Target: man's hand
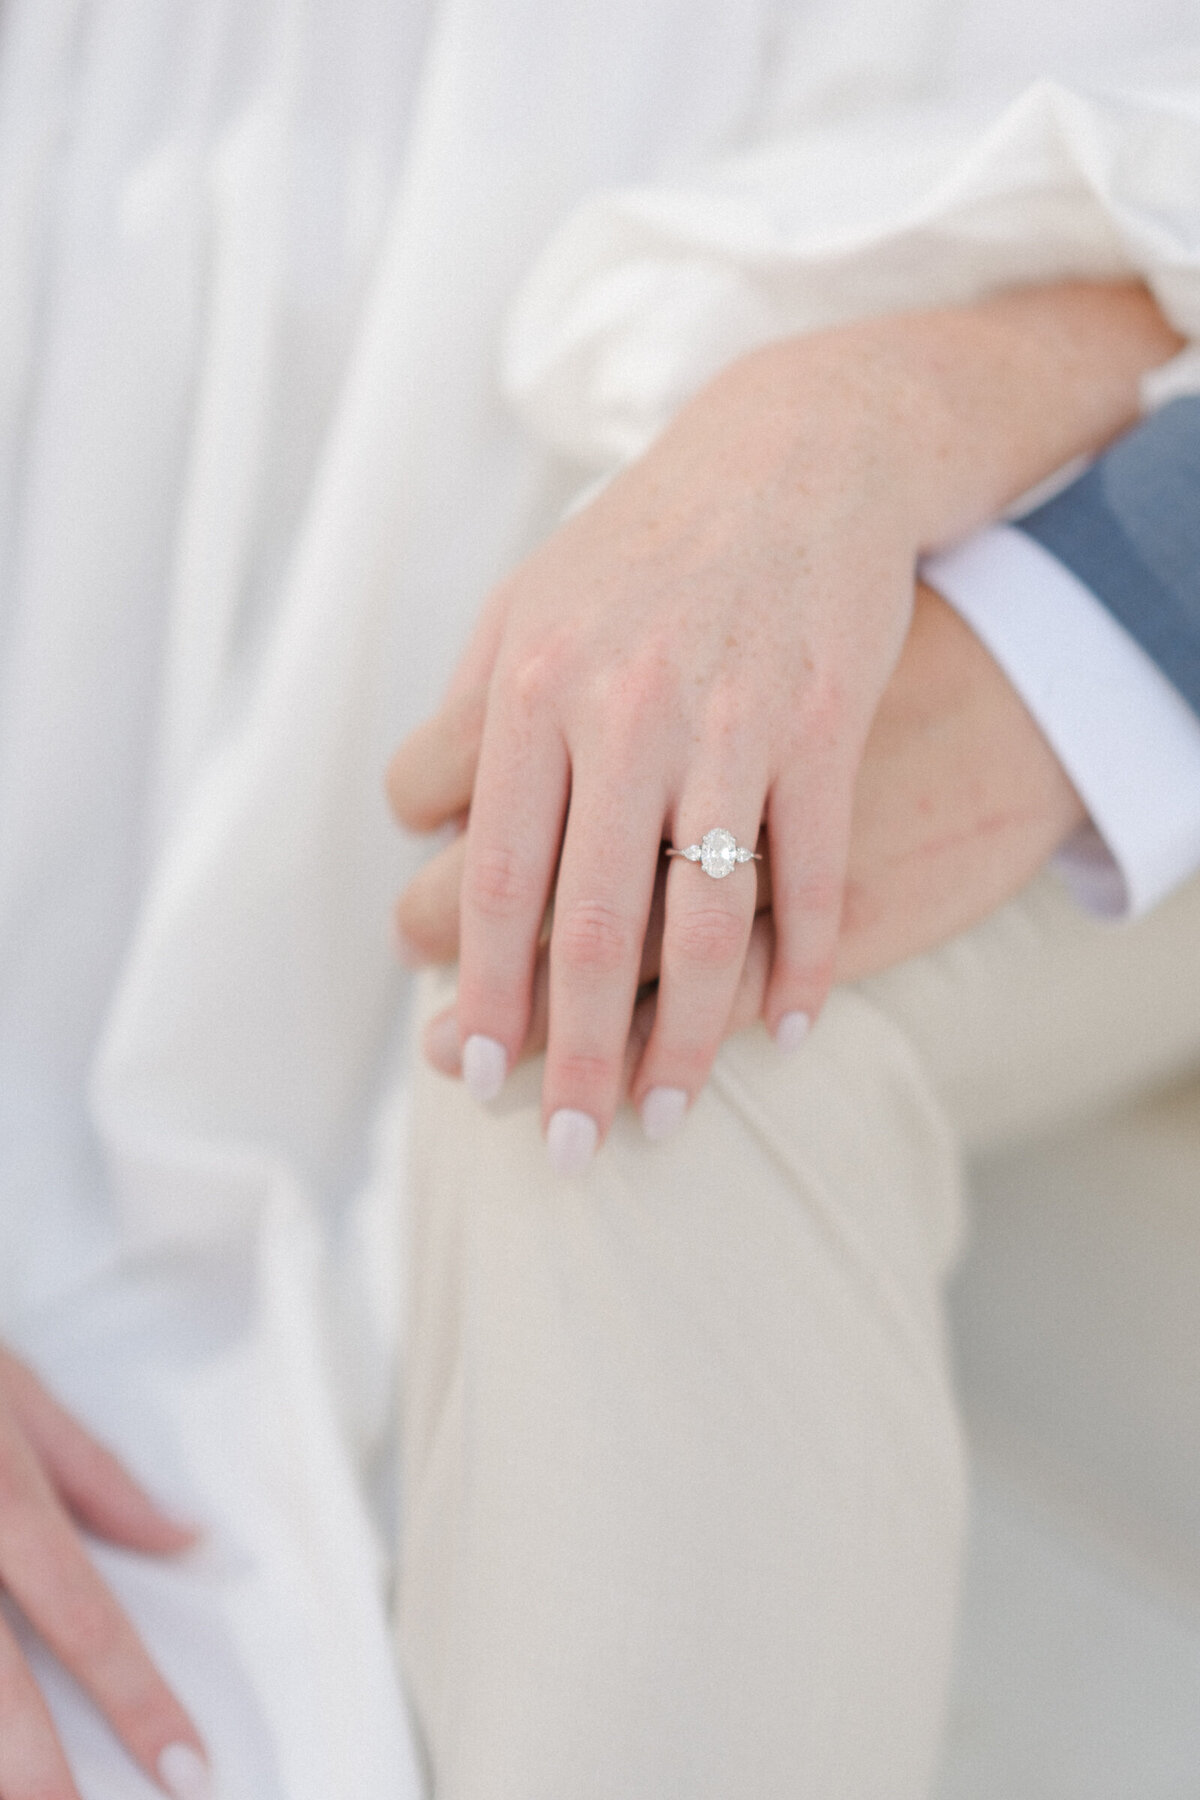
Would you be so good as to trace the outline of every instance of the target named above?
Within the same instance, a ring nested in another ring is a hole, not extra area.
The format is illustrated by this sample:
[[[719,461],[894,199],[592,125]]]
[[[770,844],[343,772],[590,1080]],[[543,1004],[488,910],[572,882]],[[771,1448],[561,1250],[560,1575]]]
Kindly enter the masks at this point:
[[[872,726],[856,785],[849,864],[837,958],[837,980],[850,981],[892,966],[965,930],[1014,896],[1083,819],[1083,808],[1054,754],[1014,689],[979,640],[938,595],[920,585],[912,627]],[[393,759],[388,788],[397,818],[414,830],[431,830],[466,818],[484,714],[482,694],[468,692],[444,709]],[[409,961],[445,964],[456,957],[464,840],[460,837],[426,866],[398,902],[397,927]],[[770,866],[758,867],[757,917],[726,1035],[759,1018],[771,961]],[[662,920],[661,872],[642,961],[643,993],[635,1013],[626,1070],[627,1082],[652,1022]],[[458,1025],[452,1011],[431,1022],[425,1048],[434,1065],[449,1075],[459,1073]],[[543,947],[525,1055],[545,1046],[548,971]]]
[[[130,1478],[117,1461],[73,1420],[17,1358],[0,1349],[0,1586],[96,1703],[137,1762],[174,1800],[202,1800],[209,1791],[202,1745],[193,1724],[156,1671],[134,1629],[98,1576],[83,1546],[78,1526],[123,1547],[155,1555],[176,1554],[193,1544],[196,1535],[168,1519]],[[6,1620],[0,1611],[0,1800],[79,1800],[48,1709]]]

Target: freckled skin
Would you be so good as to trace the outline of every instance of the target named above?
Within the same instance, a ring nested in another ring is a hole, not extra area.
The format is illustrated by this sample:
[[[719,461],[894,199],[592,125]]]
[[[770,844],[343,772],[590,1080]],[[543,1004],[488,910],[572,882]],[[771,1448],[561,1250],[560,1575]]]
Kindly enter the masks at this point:
[[[653,1085],[697,1091],[772,931],[761,1009],[769,1028],[794,1009],[815,1016],[832,977],[947,934],[1001,899],[1049,853],[1022,798],[960,789],[964,736],[973,726],[951,703],[934,717],[927,692],[905,694],[905,737],[887,699],[912,637],[914,574],[919,555],[972,530],[1073,455],[1098,448],[1137,415],[1139,377],[1179,346],[1148,294],[1135,284],[1064,283],[939,312],[880,319],[767,347],[731,365],[685,406],[655,444],[528,558],[489,602],[451,691],[485,693],[485,728],[474,788],[457,794],[456,810],[472,802],[461,871],[459,1016],[462,1033],[492,1039],[511,1066],[526,1043],[537,996],[539,933],[553,892],[543,1109],[586,1112],[604,1135],[620,1096],[661,839],[688,843],[719,824],[747,843],[764,820],[773,860],[771,921],[755,923],[753,886],[740,870],[719,884],[677,860],[668,878],[655,1016],[632,1081],[638,1101]],[[613,952],[601,984],[586,927],[603,918]],[[915,844],[888,837],[901,774]],[[412,758],[402,751],[392,790],[411,814]],[[890,744],[890,758],[864,754],[872,738]],[[880,870],[903,906],[878,896]],[[920,929],[895,930],[900,914],[921,918]],[[945,700],[950,676],[931,670]]]

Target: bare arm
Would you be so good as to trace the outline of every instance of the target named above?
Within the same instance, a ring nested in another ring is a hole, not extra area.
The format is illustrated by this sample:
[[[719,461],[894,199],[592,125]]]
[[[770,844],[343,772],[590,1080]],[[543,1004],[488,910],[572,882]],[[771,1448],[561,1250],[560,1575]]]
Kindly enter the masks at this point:
[[[77,1527],[83,1527],[112,1543],[149,1554],[172,1555],[195,1543],[195,1534],[166,1517],[107,1451],[72,1419],[23,1363],[0,1348],[0,1585],[97,1705],[147,1775],[178,1800],[201,1800],[209,1791],[203,1747],[193,1723],[155,1669],[142,1642],[91,1564]],[[7,1622],[0,1615],[0,1800],[80,1800],[46,1705]]]

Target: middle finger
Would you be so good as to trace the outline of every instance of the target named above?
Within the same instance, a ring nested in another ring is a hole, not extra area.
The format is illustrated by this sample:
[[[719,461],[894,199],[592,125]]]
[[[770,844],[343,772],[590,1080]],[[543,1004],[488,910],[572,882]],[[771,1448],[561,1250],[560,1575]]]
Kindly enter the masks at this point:
[[[489,715],[465,847],[460,904],[461,933],[458,1013],[463,1039],[463,1072],[468,1088],[478,1100],[494,1100],[519,1054],[527,1029],[538,940],[551,886],[569,780],[566,746],[556,728],[529,708],[499,704]]]
[[[627,782],[592,787],[585,772],[576,776],[556,891],[550,947],[549,1035],[543,1089],[543,1110],[549,1155],[560,1173],[575,1173],[585,1166],[611,1122],[622,1093],[623,1064],[654,887],[663,816],[663,795],[656,786],[639,782],[631,768]]]

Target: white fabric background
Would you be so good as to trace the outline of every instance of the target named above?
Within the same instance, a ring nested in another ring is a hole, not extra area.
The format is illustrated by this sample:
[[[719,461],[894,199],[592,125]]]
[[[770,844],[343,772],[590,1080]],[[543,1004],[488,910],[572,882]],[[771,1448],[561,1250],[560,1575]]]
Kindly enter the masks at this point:
[[[1180,329],[1200,336],[1200,75],[1198,11],[1173,0],[1058,5],[732,0],[393,0],[8,1],[0,41],[0,1327],[178,1508],[212,1526],[209,1547],[180,1569],[103,1559],[212,1743],[223,1795],[272,1800],[415,1795],[418,1785],[385,1635],[387,1576],[374,1527],[396,1325],[397,1051],[404,994],[388,959],[388,898],[419,851],[393,842],[379,790],[387,747],[430,706],[489,581],[552,520],[581,477],[635,450],[711,367],[761,335],[1066,272],[1145,271]],[[88,1800],[139,1793],[138,1779],[67,1683],[46,1673]],[[1135,76],[1141,51],[1166,58],[1164,75]]]

